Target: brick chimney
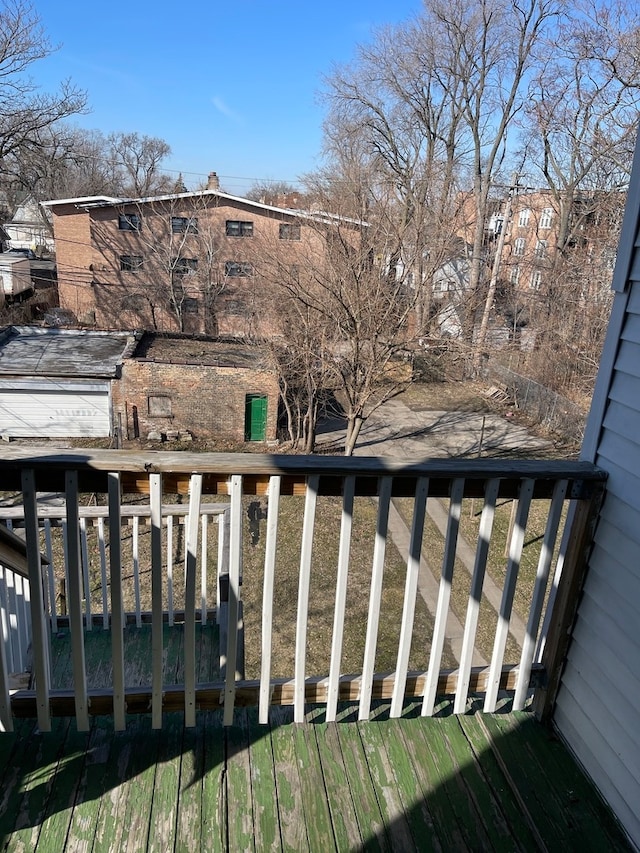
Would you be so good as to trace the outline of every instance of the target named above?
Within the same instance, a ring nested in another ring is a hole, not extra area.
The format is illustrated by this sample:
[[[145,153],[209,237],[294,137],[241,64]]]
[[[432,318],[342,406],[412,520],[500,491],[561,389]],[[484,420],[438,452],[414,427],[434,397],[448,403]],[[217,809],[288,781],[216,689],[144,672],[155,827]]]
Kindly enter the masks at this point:
[[[211,171],[208,176],[208,180],[206,190],[220,190],[220,183],[216,171]]]

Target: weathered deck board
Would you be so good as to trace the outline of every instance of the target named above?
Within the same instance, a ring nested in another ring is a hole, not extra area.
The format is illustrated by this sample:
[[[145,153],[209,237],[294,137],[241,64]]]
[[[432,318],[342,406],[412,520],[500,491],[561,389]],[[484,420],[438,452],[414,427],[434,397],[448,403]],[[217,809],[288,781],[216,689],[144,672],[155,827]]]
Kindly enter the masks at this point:
[[[593,791],[591,785],[583,774],[575,772],[575,765],[564,748],[551,732],[537,725],[530,715],[520,711],[509,715],[488,716],[484,723],[495,739],[495,746],[504,758],[509,755],[509,764],[520,755],[534,778],[545,778],[553,802],[552,806],[536,792],[535,804],[541,810],[559,810],[558,822],[564,821],[562,832],[580,849],[598,851],[615,848],[617,828],[610,814],[598,798],[592,796]],[[555,840],[548,832],[549,822],[539,818],[540,831],[548,846]]]
[[[138,628],[134,625],[127,625],[124,633],[125,665],[125,687],[138,687],[151,684],[151,626],[146,624]],[[95,628],[85,633],[85,655],[87,666],[87,681],[89,689],[103,689],[111,687],[113,683],[111,631]],[[206,682],[219,678],[219,633],[217,625],[196,626],[196,659],[197,681]],[[184,684],[184,637],[183,624],[171,626],[166,625],[163,629],[163,681],[165,686]],[[52,687],[59,689],[70,688],[73,684],[70,632],[63,628],[52,637]]]
[[[182,713],[166,714],[163,730],[152,730],[150,715],[128,717],[125,732],[114,732],[111,718],[92,717],[90,733],[79,733],[73,720],[54,718],[52,733],[38,734],[30,721],[17,721],[16,732],[0,735],[0,848],[48,853],[125,850],[229,851],[244,850],[442,850],[630,850],[612,817],[561,744],[525,713],[488,715],[418,717],[414,702],[400,719],[389,719],[387,705],[375,709],[372,721],[357,722],[357,704],[339,708],[337,722],[325,723],[323,709],[309,709],[306,724],[293,724],[293,708],[271,708],[269,725],[258,725],[256,709],[238,709],[231,729],[222,728],[222,711],[198,712],[196,728],[184,729]]]

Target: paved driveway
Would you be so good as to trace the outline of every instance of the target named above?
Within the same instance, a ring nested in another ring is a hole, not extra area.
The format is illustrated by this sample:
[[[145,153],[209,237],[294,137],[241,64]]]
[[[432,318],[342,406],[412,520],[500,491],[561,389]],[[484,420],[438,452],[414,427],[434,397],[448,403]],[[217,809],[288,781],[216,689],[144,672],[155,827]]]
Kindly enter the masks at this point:
[[[415,412],[397,398],[387,402],[364,423],[355,449],[355,455],[390,455],[398,458],[415,459],[438,457],[515,456],[537,453],[551,446],[550,442],[532,435],[523,427],[498,414],[425,410]],[[327,451],[343,452],[345,427],[334,422],[319,425],[318,448]]]

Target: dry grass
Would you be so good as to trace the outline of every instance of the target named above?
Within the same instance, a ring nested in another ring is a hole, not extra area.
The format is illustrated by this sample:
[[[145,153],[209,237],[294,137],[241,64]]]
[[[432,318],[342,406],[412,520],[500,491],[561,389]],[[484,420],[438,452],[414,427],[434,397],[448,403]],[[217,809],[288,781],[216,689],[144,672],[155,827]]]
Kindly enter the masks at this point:
[[[549,509],[549,501],[535,501],[531,505],[524,546],[513,603],[513,610],[525,624],[528,618],[544,530]],[[487,561],[487,574],[502,591],[506,577],[507,561],[506,546],[513,501],[505,501],[497,506]],[[471,586],[471,575],[460,558],[456,557],[451,592],[451,609],[464,627]],[[491,660],[497,620],[497,612],[483,594],[476,638],[476,646],[485,659]],[[427,515],[423,538],[423,554],[434,576],[439,580],[444,552],[444,538],[431,518]],[[462,505],[460,524],[460,536],[464,538],[474,551],[477,543],[482,501],[465,498]],[[521,649],[510,634],[505,651],[505,663],[518,663]],[[406,499],[396,500],[396,506],[407,524],[411,524],[412,502]],[[448,501],[442,501],[444,508],[448,511]]]
[[[307,675],[326,675],[329,670],[333,625],[341,508],[340,499],[321,498],[318,505],[310,579],[307,655]],[[301,537],[301,522],[304,505],[303,497],[281,498],[275,582],[274,611],[273,676],[289,677],[293,674]],[[355,503],[345,618],[345,632],[341,671],[347,673],[361,673],[364,654],[377,504],[369,498],[358,498]],[[378,672],[392,671],[395,667],[402,614],[406,567],[393,543],[389,541],[387,545],[375,667]],[[264,538],[262,534],[253,546],[245,539],[243,596],[245,611],[246,677],[259,675],[264,549]],[[418,596],[414,626],[414,641],[410,661],[411,669],[426,669],[433,625],[432,619],[423,601]]]

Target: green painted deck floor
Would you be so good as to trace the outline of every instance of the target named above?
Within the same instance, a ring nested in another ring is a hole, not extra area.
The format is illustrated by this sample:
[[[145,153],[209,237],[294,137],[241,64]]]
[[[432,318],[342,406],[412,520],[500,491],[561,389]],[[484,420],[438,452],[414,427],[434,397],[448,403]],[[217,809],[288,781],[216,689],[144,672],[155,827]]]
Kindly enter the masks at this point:
[[[290,708],[273,708],[269,726],[259,726],[254,709],[238,709],[234,726],[223,730],[220,712],[200,712],[196,729],[184,729],[182,714],[166,714],[164,730],[152,731],[148,716],[129,717],[127,731],[114,734],[110,718],[93,718],[91,732],[78,734],[73,720],[57,718],[52,733],[38,734],[34,721],[19,721],[16,733],[0,735],[0,833],[4,849],[31,851],[123,851],[272,850],[313,851],[506,850],[616,851],[629,849],[612,818],[561,744],[525,713],[453,716],[447,704],[436,718],[420,718],[414,703],[400,720],[388,720],[388,705],[378,706],[370,722],[356,723],[353,707],[342,709],[338,723],[323,723],[321,709],[310,709],[308,725],[292,724]]]

